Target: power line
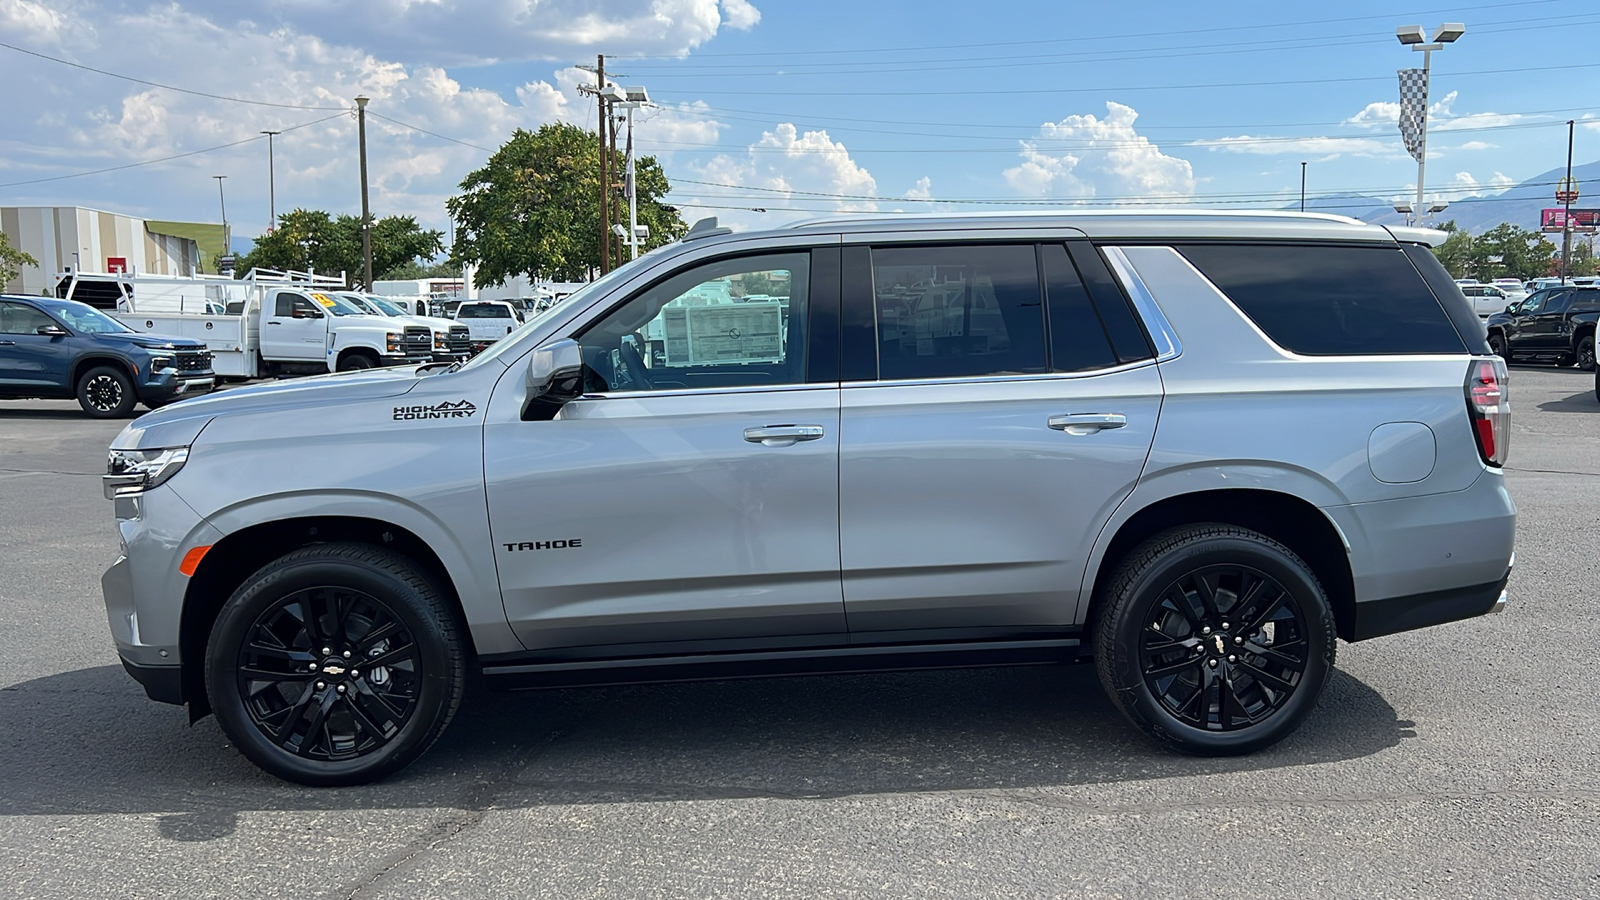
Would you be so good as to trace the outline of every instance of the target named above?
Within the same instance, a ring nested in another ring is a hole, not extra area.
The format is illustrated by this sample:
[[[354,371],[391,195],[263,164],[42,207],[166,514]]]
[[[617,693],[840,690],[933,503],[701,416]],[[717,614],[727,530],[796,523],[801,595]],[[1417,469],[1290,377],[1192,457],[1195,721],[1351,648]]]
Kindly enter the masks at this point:
[[[111,72],[30,50],[7,43],[0,42],[1,47],[31,56],[102,75],[131,82],[176,92],[213,99],[251,105],[275,108],[312,111],[345,111],[348,107],[324,107],[284,104],[252,100],[221,95],[174,86]]]
[[[264,134],[259,134],[240,140],[212,147],[190,151],[169,156],[84,172],[0,184],[0,188],[16,187],[101,174],[146,166],[225,149],[264,139]],[[338,114],[313,121],[283,128],[277,134],[311,126],[343,117],[346,112],[341,109]]]
[[[490,148],[453,138],[400,121],[369,110],[369,115],[383,120],[407,129],[457,144],[490,153],[496,152]]]
[[[1459,6],[1343,18],[1166,31],[1148,31],[1066,38],[958,44],[795,51],[785,55],[808,56],[868,53],[908,52],[989,47],[1008,47],[1105,41],[1121,39],[1145,39],[1157,37],[1286,28],[1365,21],[1392,21],[1398,18],[1444,13],[1453,15],[1476,10],[1514,8],[1518,9],[1561,2],[1566,0],[1518,0],[1514,2],[1495,3],[1464,7]],[[696,54],[702,58],[769,57],[774,54],[758,52]],[[631,60],[670,59],[674,57],[638,55],[612,57]]]

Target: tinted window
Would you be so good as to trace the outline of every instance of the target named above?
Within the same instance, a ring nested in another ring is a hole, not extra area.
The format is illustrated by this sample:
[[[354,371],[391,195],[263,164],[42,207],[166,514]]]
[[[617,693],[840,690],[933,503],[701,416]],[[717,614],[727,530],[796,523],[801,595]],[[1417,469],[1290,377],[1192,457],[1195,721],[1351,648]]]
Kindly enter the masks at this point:
[[[513,318],[511,311],[507,308],[495,305],[463,305],[458,309],[457,319],[480,318]]]
[[[321,313],[311,300],[303,295],[292,293],[279,293],[276,298],[275,305],[275,315],[279,317],[320,317]]]
[[[586,365],[586,392],[606,392],[798,384],[804,382],[809,253],[787,253],[715,261],[680,272],[642,291],[589,327],[579,339]]]
[[[1067,243],[1069,253],[1100,315],[1120,361],[1124,363],[1152,357],[1152,351],[1143,329],[1125,295],[1098,250],[1086,240],[1074,240]]]
[[[1292,352],[1310,355],[1337,355],[1465,352],[1466,348],[1446,313],[1399,247],[1198,244],[1180,247],[1181,252],[1274,341]]]
[[[969,245],[965,246],[873,248],[872,271],[881,379],[908,379],[966,377],[1045,371],[1044,317],[1036,258],[1033,246]]]
[[[56,324],[50,317],[29,305],[11,302],[0,302],[0,333],[9,334],[36,334],[38,328]]]
[[[1064,246],[1060,245],[1046,245],[1039,248],[1046,282],[1052,370],[1065,372],[1080,371],[1113,366],[1118,362],[1102,323]]]

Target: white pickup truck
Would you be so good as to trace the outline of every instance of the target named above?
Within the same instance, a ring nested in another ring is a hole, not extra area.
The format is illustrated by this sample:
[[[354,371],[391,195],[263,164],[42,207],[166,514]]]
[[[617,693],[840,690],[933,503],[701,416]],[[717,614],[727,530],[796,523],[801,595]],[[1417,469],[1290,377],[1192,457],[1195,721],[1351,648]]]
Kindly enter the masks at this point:
[[[200,339],[210,347],[217,378],[244,379],[281,375],[312,374],[432,362],[435,339],[432,328],[368,314],[331,292],[325,279],[275,282],[252,279],[223,285],[226,297],[203,308],[221,311],[192,313],[150,309],[168,303],[141,303],[136,276],[76,274],[60,293],[70,300],[81,291],[86,297],[95,291],[85,287],[92,283],[101,293],[94,303],[134,330]],[[109,307],[105,284],[114,284],[121,293]]]
[[[511,303],[500,301],[470,301],[460,304],[455,313],[456,322],[467,325],[475,350],[482,350],[495,341],[511,333],[522,323]]]
[[[341,291],[334,294],[371,315],[385,317],[401,324],[428,326],[434,335],[433,362],[458,362],[473,356],[472,342],[468,326],[448,319],[411,314],[385,297],[350,291]]]

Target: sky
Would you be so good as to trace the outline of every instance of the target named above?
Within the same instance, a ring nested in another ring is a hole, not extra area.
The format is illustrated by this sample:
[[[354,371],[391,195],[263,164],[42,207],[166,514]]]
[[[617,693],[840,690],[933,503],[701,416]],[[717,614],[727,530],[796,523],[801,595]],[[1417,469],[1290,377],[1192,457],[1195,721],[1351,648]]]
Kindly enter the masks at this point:
[[[661,160],[686,221],[710,215],[745,229],[841,212],[923,212],[1080,205],[1190,205],[1228,209],[1281,207],[1298,201],[1303,164],[1309,196],[1346,192],[1399,199],[1415,191],[1417,168],[1397,133],[1397,71],[1423,62],[1393,37],[1398,25],[1464,22],[1466,35],[1433,56],[1426,193],[1447,201],[1488,194],[1566,163],[1568,119],[1576,120],[1575,162],[1600,160],[1600,66],[1579,50],[1600,41],[1600,5],[1591,0],[1347,0],[1343,3],[1131,0],[1119,3],[785,0],[0,0],[0,78],[7,110],[0,133],[0,205],[81,205],[155,219],[220,222],[223,197],[235,235],[256,236],[270,225],[267,130],[283,132],[272,140],[275,206],[360,213],[354,96],[367,95],[371,204],[375,215],[414,215],[424,226],[449,231],[444,200],[516,130],[559,120],[594,128],[595,104],[577,91],[601,52],[616,83],[647,88],[654,105],[635,114],[635,146]]]

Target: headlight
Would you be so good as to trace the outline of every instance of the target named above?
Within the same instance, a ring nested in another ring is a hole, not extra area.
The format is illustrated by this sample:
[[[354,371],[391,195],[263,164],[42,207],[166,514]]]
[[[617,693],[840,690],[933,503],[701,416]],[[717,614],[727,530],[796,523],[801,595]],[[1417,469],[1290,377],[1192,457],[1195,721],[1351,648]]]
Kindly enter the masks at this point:
[[[164,483],[180,470],[187,460],[189,451],[186,447],[140,450],[109,450],[107,472],[103,479],[103,490],[107,500],[121,496],[134,496]]]
[[[169,357],[154,357],[151,361],[151,369],[153,373],[173,366],[173,358]]]

